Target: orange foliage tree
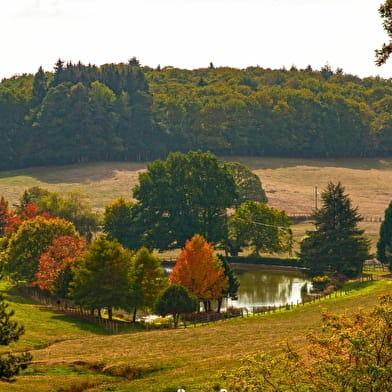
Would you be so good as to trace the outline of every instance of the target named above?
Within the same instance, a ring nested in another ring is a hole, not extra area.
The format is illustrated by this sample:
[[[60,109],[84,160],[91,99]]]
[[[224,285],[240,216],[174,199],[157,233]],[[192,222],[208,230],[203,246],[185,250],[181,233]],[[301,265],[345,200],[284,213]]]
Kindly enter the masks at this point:
[[[223,291],[227,288],[228,283],[222,266],[218,258],[214,256],[212,247],[201,235],[197,234],[191,239],[187,241],[184,248],[181,252],[169,277],[169,282],[178,284],[183,286],[192,294],[204,303],[205,310],[208,311],[211,307],[211,300],[218,299],[222,296]]]
[[[42,289],[50,291],[53,295],[60,291],[64,291],[64,287],[67,283],[63,280],[67,280],[66,273],[67,270],[70,265],[87,250],[87,243],[85,238],[80,238],[76,236],[60,236],[52,241],[52,245],[48,247],[46,252],[42,253],[39,259],[39,265],[34,284]]]

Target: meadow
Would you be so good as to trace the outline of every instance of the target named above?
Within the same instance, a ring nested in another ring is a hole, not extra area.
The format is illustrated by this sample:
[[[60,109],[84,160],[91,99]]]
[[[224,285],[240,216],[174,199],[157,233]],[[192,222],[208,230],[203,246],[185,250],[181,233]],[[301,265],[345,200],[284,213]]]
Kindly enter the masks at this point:
[[[0,383],[0,391],[21,392],[42,392],[55,391],[59,392],[92,391],[175,392],[179,386],[184,386],[187,392],[202,392],[213,391],[214,386],[225,386],[220,374],[223,370],[238,366],[243,356],[261,351],[277,351],[284,340],[301,347],[306,341],[305,335],[310,330],[320,330],[322,311],[341,312],[349,309],[368,308],[375,304],[379,295],[391,291],[392,281],[378,280],[362,284],[346,296],[322,300],[318,302],[275,313],[227,320],[196,327],[189,327],[184,329],[126,333],[110,335],[97,327],[68,318],[23,298],[13,289],[5,295],[16,312],[16,318],[25,324],[26,333],[17,344],[12,345],[14,349],[30,349],[33,356],[33,364],[12,383]]]
[[[59,392],[96,391],[173,392],[183,385],[187,392],[210,391],[219,385],[225,387],[219,373],[224,369],[238,366],[243,356],[263,350],[276,351],[284,339],[302,346],[308,329],[320,330],[322,311],[339,312],[350,309],[374,306],[380,294],[391,292],[392,280],[379,280],[366,283],[346,296],[324,300],[278,313],[233,319],[185,329],[142,332],[134,331],[111,335],[99,327],[75,320],[21,297],[15,289],[5,284],[0,287],[16,313],[15,318],[25,325],[26,333],[12,348],[18,350],[31,349],[34,363],[12,384],[0,383],[0,392],[54,391]],[[309,215],[315,206],[315,186],[321,191],[329,181],[342,182],[359,212],[367,218],[363,225],[374,246],[378,233],[380,222],[376,220],[382,217],[392,195],[392,160],[371,159],[351,160],[311,160],[268,158],[230,158],[226,160],[237,160],[247,165],[260,176],[269,199],[269,205],[284,210],[290,215]],[[137,183],[138,173],[147,167],[141,163],[97,163],[85,165],[27,169],[0,173],[0,193],[12,204],[16,203],[23,190],[32,186],[39,186],[54,191],[78,190],[89,195],[93,208],[102,212],[105,205],[119,196],[131,198],[132,187]],[[299,238],[312,226],[309,221],[294,226],[295,237]]]
[[[341,182],[350,196],[353,206],[358,207],[359,213],[366,218],[362,225],[372,242],[372,250],[375,250],[381,220],[388,205],[392,198],[392,158],[382,159],[371,158],[355,159],[317,160],[288,158],[222,157],[222,160],[242,162],[259,176],[269,200],[269,205],[285,211],[289,215],[310,215],[316,205],[316,187],[318,207],[320,204],[320,194],[329,182]],[[4,196],[11,204],[17,203],[19,197],[27,187],[38,186],[53,191],[79,190],[89,196],[92,205],[95,210],[102,212],[106,204],[121,196],[127,199],[132,199],[132,189],[138,182],[138,174],[146,168],[146,164],[131,162],[111,162],[53,167],[46,167],[0,172],[0,195]],[[311,222],[304,222],[293,226],[295,240],[299,241],[306,231],[313,228]]]

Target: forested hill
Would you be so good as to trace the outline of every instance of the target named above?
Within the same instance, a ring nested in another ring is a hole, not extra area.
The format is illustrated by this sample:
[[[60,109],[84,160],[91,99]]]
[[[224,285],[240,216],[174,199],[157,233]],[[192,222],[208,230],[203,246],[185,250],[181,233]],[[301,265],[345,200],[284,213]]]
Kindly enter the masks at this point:
[[[374,77],[361,79],[325,65],[320,71],[308,69],[272,70],[254,66],[242,70],[230,68],[209,68],[186,70],[169,67],[153,69],[142,67],[134,57],[126,64],[110,64],[99,66],[65,63],[59,59],[52,72],[44,72],[41,67],[35,75],[24,75],[2,80],[0,87],[0,170],[30,166],[73,163],[100,160],[151,160],[165,157],[170,151],[209,150],[220,155],[285,156],[306,157],[344,157],[383,156],[392,154],[392,81]]]

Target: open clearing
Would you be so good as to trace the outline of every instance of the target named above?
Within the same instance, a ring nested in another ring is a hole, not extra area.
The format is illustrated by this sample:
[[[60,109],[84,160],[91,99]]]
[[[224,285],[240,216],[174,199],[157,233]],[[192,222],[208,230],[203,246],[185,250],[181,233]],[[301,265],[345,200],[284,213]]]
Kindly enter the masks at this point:
[[[289,215],[310,215],[316,204],[315,191],[316,186],[320,193],[330,181],[336,183],[340,181],[350,196],[353,204],[366,219],[362,226],[371,240],[374,250],[378,235],[380,222],[388,205],[392,198],[392,158],[384,159],[351,159],[319,160],[276,158],[225,157],[224,160],[241,162],[253,170],[261,179],[269,200],[269,205],[285,211]],[[39,186],[54,191],[78,190],[88,195],[94,208],[99,211],[103,211],[105,205],[121,196],[127,199],[132,199],[132,189],[138,181],[138,174],[147,168],[145,163],[108,162],[45,168],[37,168],[0,172],[0,192],[11,204],[15,204],[26,187]],[[312,229],[312,225],[307,222],[293,227],[296,241],[300,239],[307,230]],[[317,202],[320,203],[320,195]]]

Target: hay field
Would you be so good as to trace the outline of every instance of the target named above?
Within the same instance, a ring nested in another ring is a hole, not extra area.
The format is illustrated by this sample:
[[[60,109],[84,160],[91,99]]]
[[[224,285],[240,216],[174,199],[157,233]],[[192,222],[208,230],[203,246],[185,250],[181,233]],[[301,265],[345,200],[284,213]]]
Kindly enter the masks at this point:
[[[375,304],[379,295],[391,291],[392,281],[379,280],[362,284],[361,290],[354,290],[347,296],[328,299],[298,307],[290,311],[283,311],[267,315],[232,319],[201,326],[183,329],[127,333],[107,336],[88,330],[77,322],[45,309],[32,303],[20,303],[20,299],[16,296],[9,298],[19,320],[26,324],[26,334],[15,348],[31,347],[32,340],[35,348],[31,350],[34,360],[33,365],[20,375],[15,383],[9,384],[0,383],[0,392],[30,392],[32,389],[37,392],[115,391],[120,392],[175,392],[179,386],[184,386],[187,392],[203,392],[214,391],[213,386],[219,384],[224,387],[223,381],[219,376],[222,370],[238,366],[240,359],[246,355],[262,351],[276,351],[285,339],[301,347],[305,342],[305,336],[309,329],[319,330],[321,326],[321,315],[323,311],[339,312],[360,307],[369,308]],[[41,341],[37,342],[37,336],[41,336]]]
[[[314,160],[289,158],[229,157],[222,157],[222,160],[237,161],[247,165],[260,177],[269,199],[269,205],[284,210],[290,215],[311,213],[316,204],[315,187],[318,189],[318,205],[320,205],[320,193],[330,181],[335,183],[339,181],[343,184],[353,203],[367,220],[363,226],[374,244],[377,239],[380,222],[370,222],[370,219],[378,220],[382,218],[385,210],[392,198],[392,158],[380,159],[358,159]],[[122,196],[128,199],[132,198],[132,188],[138,181],[138,174],[146,168],[145,163],[123,162],[108,162],[66,166],[37,168],[0,172],[0,192],[11,204],[16,203],[23,190],[32,186],[39,186],[54,191],[79,190],[89,196],[93,207],[101,212],[105,205],[116,198]],[[305,224],[294,228],[296,238],[300,238],[311,225]]]

